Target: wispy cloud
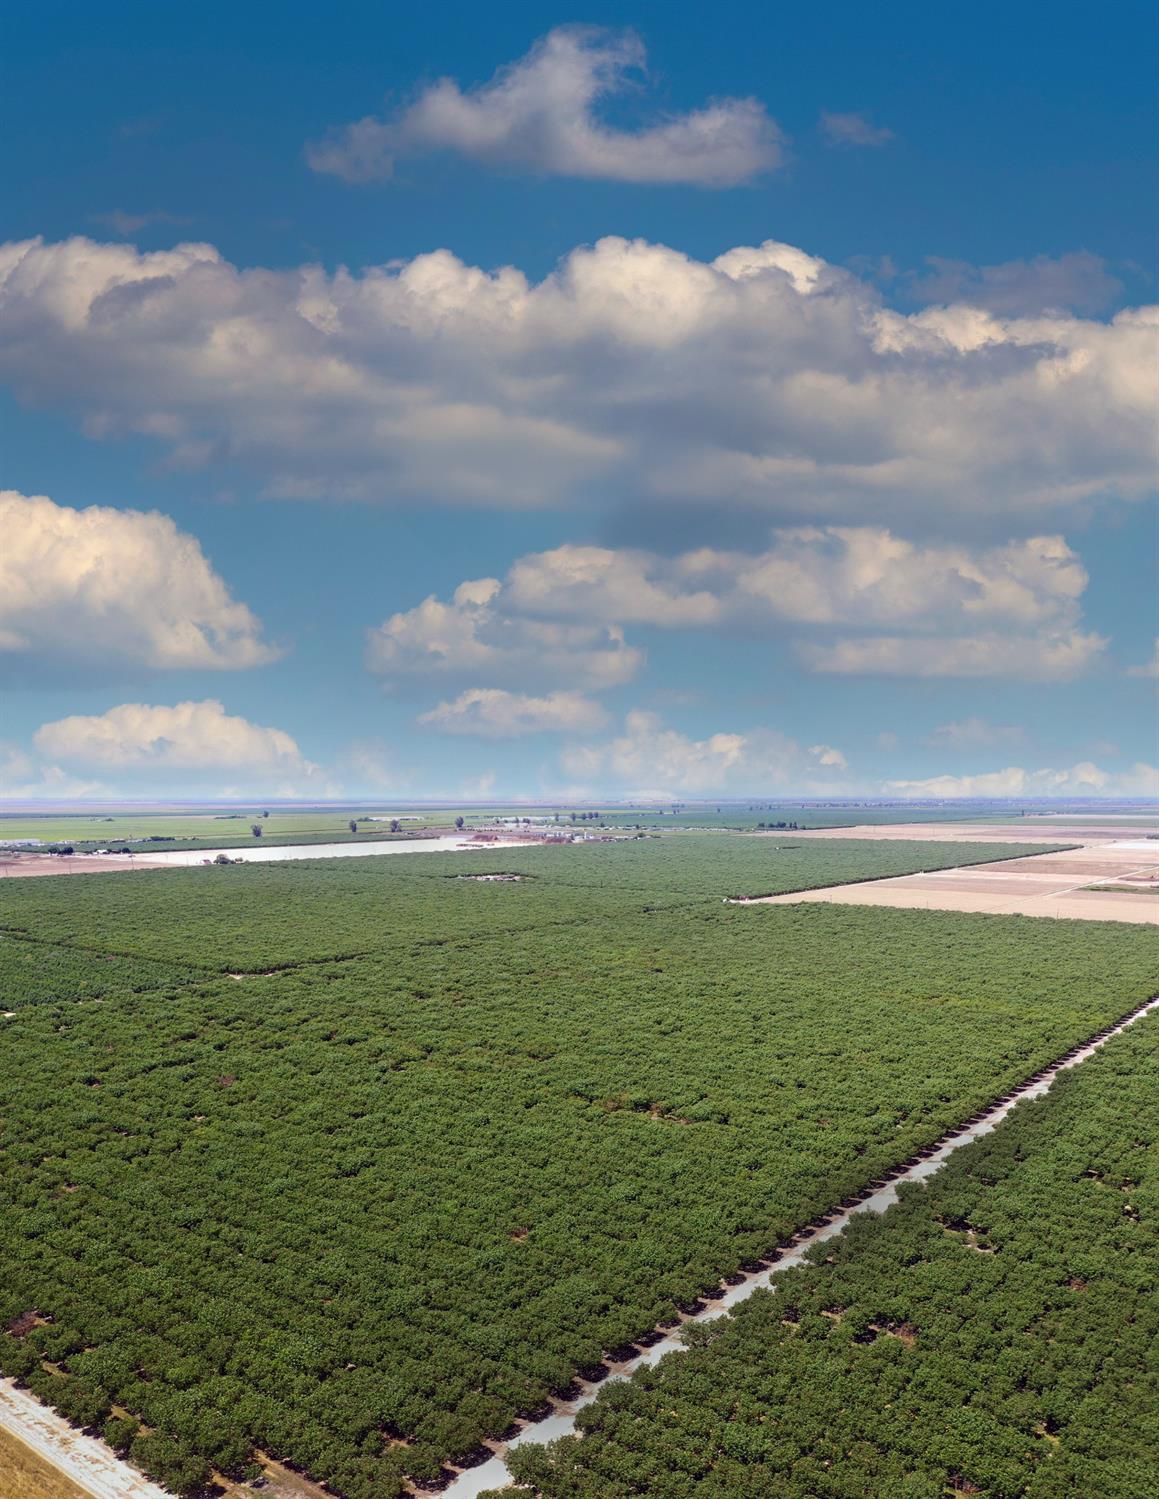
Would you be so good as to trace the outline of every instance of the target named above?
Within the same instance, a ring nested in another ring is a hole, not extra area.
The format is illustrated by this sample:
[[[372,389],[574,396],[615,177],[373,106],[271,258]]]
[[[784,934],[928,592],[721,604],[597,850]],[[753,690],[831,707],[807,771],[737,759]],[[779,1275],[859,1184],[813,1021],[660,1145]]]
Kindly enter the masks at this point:
[[[607,715],[601,705],[577,692],[562,690],[539,697],[493,688],[473,688],[421,715],[418,723],[444,733],[490,738],[513,738],[535,733],[564,731],[580,734],[595,732],[607,723]]]
[[[725,98],[633,131],[615,128],[598,118],[597,107],[608,98],[628,92],[647,63],[643,44],[633,32],[567,25],[547,33],[524,58],[500,70],[488,84],[464,91],[456,81],[445,77],[421,91],[410,105],[390,118],[365,117],[306,147],[312,169],[356,183],[390,177],[397,158],[441,149],[494,165],[545,174],[636,183],[683,184],[720,188],[744,182],[781,164],[781,133],[760,102],[750,98]]]
[[[993,771],[959,776],[941,775],[924,779],[885,781],[882,789],[888,794],[907,797],[938,798],[980,797],[984,798],[1090,796],[1152,797],[1159,794],[1159,768],[1140,762],[1121,772],[1110,772],[1087,760],[1066,768],[1028,769],[1014,765]]]
[[[98,780],[78,777],[55,765],[45,764],[17,745],[0,742],[0,801],[67,801],[108,794],[108,788]]]
[[[1159,636],[1154,641],[1152,656],[1148,661],[1134,665],[1128,668],[1127,675],[1134,677],[1138,677],[1155,679],[1159,677]]]
[[[970,717],[937,726],[923,741],[928,747],[958,751],[1007,744],[1021,743],[1025,736],[1025,731],[1021,726],[992,724],[978,717]]]
[[[136,139],[145,137],[155,134],[164,125],[166,117],[161,112],[148,115],[141,116],[122,122],[117,128],[116,134],[123,139]]]
[[[802,658],[815,672],[853,676],[939,677],[964,678],[1001,677],[1036,680],[1067,680],[1089,670],[1099,661],[1108,642],[1106,637],[1071,629],[1024,636],[993,632],[957,637],[866,636],[848,637],[829,643],[805,643],[798,648]]]
[[[666,725],[656,714],[636,709],[626,715],[621,732],[607,740],[567,747],[561,755],[561,768],[574,782],[593,787],[614,787],[634,796],[663,797],[679,793],[693,795],[778,790],[840,794],[844,788],[845,756],[832,746],[818,744],[807,750],[777,730],[758,728],[741,732],[716,732],[698,740]]]
[[[820,130],[829,145],[843,147],[880,147],[894,139],[894,132],[887,127],[875,126],[862,114],[854,112],[845,113],[822,111],[819,121]]]
[[[90,215],[92,221],[123,237],[129,237],[148,227],[155,225],[165,225],[175,227],[185,227],[193,221],[187,217],[176,215],[164,210],[140,212],[128,212],[118,209]]]
[[[1005,316],[1034,316],[1051,312],[1099,313],[1112,304],[1124,288],[1101,257],[1081,250],[1054,258],[1046,256],[982,266],[936,257],[926,257],[927,272],[906,276],[900,286],[906,297],[917,303],[968,304]]]

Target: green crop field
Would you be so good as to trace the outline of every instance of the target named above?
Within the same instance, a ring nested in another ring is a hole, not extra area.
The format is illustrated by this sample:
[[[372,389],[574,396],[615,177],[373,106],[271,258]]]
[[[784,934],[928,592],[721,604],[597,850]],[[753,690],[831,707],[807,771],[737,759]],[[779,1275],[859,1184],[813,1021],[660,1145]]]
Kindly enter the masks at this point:
[[[1159,1143],[1159,1017],[1145,1019],[1054,1085],[1047,1097],[1021,1104],[995,1133],[957,1153],[925,1187],[903,1187],[902,1202],[884,1217],[856,1216],[843,1236],[811,1251],[813,1266],[786,1272],[773,1292],[758,1292],[729,1318],[688,1332],[689,1349],[607,1391],[578,1417],[583,1437],[511,1453],[510,1465],[527,1487],[504,1491],[561,1499],[749,1499],[755,1495],[799,1499],[887,1495],[910,1499],[973,1495],[978,1499],[1138,1499],[1159,1491]]]
[[[0,1009],[15,1012],[29,1005],[92,1001],[144,990],[154,990],[167,984],[204,980],[204,971],[129,955],[89,952],[71,947],[21,940],[8,934],[0,934]]]
[[[151,844],[178,849],[244,847],[253,843],[252,824],[261,823],[263,842],[278,844],[343,841],[390,836],[390,819],[401,819],[401,832],[413,834],[452,827],[458,815],[473,823],[491,823],[498,818],[550,819],[565,828],[638,829],[669,832],[675,829],[750,829],[790,822],[801,828],[839,827],[860,824],[933,821],[1010,820],[1010,814],[995,817],[966,803],[953,808],[875,805],[827,806],[755,802],[751,804],[697,804],[667,808],[622,806],[577,810],[562,806],[429,808],[368,806],[237,810],[207,807],[203,810],[115,808],[91,813],[38,812],[0,816],[0,846],[11,840],[37,839],[46,844],[71,844],[80,851],[128,844],[143,851]],[[357,834],[349,832],[350,819],[358,821]]]
[[[263,817],[261,808],[250,812],[111,812],[107,814],[45,814],[0,816],[0,844],[33,838],[47,845],[71,845],[79,851],[127,846],[145,854],[152,848],[176,849],[246,847],[256,841],[251,829],[254,824],[262,826],[262,842],[281,845],[320,842],[337,842],[390,837],[390,818],[396,814],[350,810],[283,811],[275,808]],[[411,834],[452,825],[454,813],[402,814],[401,831]],[[352,818],[358,822],[358,831],[352,835],[348,824]]]
[[[267,968],[489,933],[530,931],[675,904],[718,903],[727,896],[775,893],[1008,857],[1007,845],[832,842],[793,842],[791,838],[747,838],[709,833],[608,844],[478,850],[466,853],[259,864],[34,880],[11,879],[0,886],[0,929],[104,951],[133,954],[228,971]],[[516,883],[491,884],[457,877],[490,871],[520,872],[527,877]],[[1042,852],[1042,844],[1018,852]]]
[[[77,1419],[99,1426],[114,1406],[146,1424],[140,1435],[118,1414],[109,1437],[177,1491],[194,1492],[209,1468],[242,1474],[253,1448],[287,1460],[349,1499],[385,1499],[410,1479],[427,1482],[657,1321],[1152,992],[1159,942],[1143,927],[822,906],[729,906],[722,894],[793,889],[995,856],[983,845],[808,843],[707,834],[628,843],[6,882],[1,888],[0,976],[12,1015],[0,1022],[0,1263],[0,1364]],[[493,869],[522,873],[515,883],[460,878]]]
[[[713,805],[699,804],[669,808],[611,808],[600,814],[607,823],[663,829],[678,827],[728,828],[748,830],[790,823],[801,829],[814,829],[901,823],[990,821],[995,820],[986,809],[965,802],[954,806],[922,807],[907,803],[893,806],[878,804],[837,804],[762,802]],[[1020,815],[1008,812],[1001,820],[1009,820]]]

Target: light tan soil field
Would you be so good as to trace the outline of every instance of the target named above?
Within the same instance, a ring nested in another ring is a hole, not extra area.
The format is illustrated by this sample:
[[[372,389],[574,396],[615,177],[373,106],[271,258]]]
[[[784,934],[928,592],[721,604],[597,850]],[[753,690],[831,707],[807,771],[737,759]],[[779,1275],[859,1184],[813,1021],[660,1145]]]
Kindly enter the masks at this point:
[[[119,1460],[105,1444],[76,1430],[54,1411],[36,1401],[33,1396],[6,1379],[0,1381],[0,1496],[4,1499],[167,1499],[165,1491]]]
[[[1062,843],[1079,845],[1051,853],[978,865],[760,898],[753,903],[793,904],[808,901],[859,905],[1159,924],[1159,905],[1152,882],[1159,880],[1159,840],[1148,836],[1153,826],[1122,823],[1113,828],[1055,825],[1050,828],[956,823],[849,827],[790,834],[792,839],[829,837],[926,839],[931,840],[1039,841],[1057,836]]]
[[[781,830],[758,833],[751,836],[775,837],[782,842],[819,838],[850,838],[860,840],[893,840],[951,842],[974,841],[1042,844],[1053,842],[1097,846],[1102,842],[1142,839],[1159,832],[1159,825],[1147,821],[1091,824],[1078,820],[1070,822],[1060,817],[1046,822],[1029,817],[1017,821],[988,823],[958,821],[911,823],[867,824],[791,831]]]
[[[11,877],[65,876],[74,874],[112,872],[120,870],[146,870],[168,867],[163,864],[150,862],[147,858],[110,857],[95,854],[87,855],[60,856],[47,854],[28,853],[0,856],[0,878]]]
[[[5,1499],[89,1499],[87,1492],[76,1485],[28,1447],[4,1429],[0,1427],[0,1481]]]

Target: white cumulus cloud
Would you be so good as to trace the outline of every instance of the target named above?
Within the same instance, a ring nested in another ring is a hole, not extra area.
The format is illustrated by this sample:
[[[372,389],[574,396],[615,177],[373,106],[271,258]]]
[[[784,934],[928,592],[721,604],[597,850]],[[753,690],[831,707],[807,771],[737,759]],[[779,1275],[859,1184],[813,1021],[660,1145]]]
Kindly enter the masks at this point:
[[[914,543],[880,527],[825,527],[779,528],[769,549],[755,554],[702,549],[668,557],[641,550],[569,545],[519,558],[494,590],[504,609],[538,617],[610,624],[640,623],[669,628],[727,626],[825,634],[825,638],[800,641],[802,658],[817,671],[936,676],[1015,674],[1037,678],[1077,675],[1099,657],[1106,640],[1078,629],[1088,575],[1078,556],[1061,536],[1039,536],[991,547]],[[840,627],[863,629],[864,635],[831,638]],[[870,632],[883,626],[906,632],[884,636]]]
[[[260,623],[246,605],[235,600],[194,539],[163,514],[96,506],[79,509],[57,504],[48,498],[5,491],[0,492],[0,667],[25,664],[38,668],[54,663],[162,669],[247,668],[271,660],[278,654],[262,639]]]
[[[817,744],[809,748],[809,753],[817,762],[820,766],[843,770],[848,770],[848,762],[844,754],[834,747],[822,744]]]
[[[75,715],[42,725],[33,737],[37,752],[51,761],[115,771],[162,770],[252,772],[267,776],[312,776],[318,768],[303,757],[294,739],[282,730],[252,723],[242,717],[227,714],[219,701],[209,700],[165,706],[129,703],[119,705],[100,715]]]
[[[704,548],[671,558],[644,551],[568,545],[517,559],[507,574],[504,597],[511,605],[533,614],[680,627],[764,616],[793,623],[822,625],[923,624],[994,619],[1026,627],[1072,619],[1089,578],[1081,561],[1061,536],[1041,536],[987,548],[914,543],[877,526],[779,528],[769,549],[756,553],[727,552]]]
[[[1032,770],[1013,766],[990,772],[958,776],[943,775],[917,780],[892,780],[884,783],[883,790],[888,794],[917,798],[974,798],[1094,796],[1151,797],[1159,794],[1159,768],[1140,762],[1121,772],[1110,772],[1086,760],[1068,768],[1045,768]]]
[[[501,69],[489,83],[466,91],[447,77],[422,90],[410,105],[389,119],[366,117],[307,147],[307,160],[314,170],[358,182],[390,177],[397,157],[436,150],[449,151],[480,162],[544,174],[635,183],[677,183],[719,188],[737,184],[781,164],[781,132],[754,98],[714,100],[701,108],[634,131],[615,128],[600,119],[595,111],[606,99],[633,89],[633,74],[644,70],[647,55],[635,33],[584,26],[561,26],[546,34],[521,60]]]
[[[553,686],[559,689],[613,687],[631,680],[643,660],[643,652],[627,645],[618,626],[565,624],[525,618],[507,613],[496,602],[502,586],[495,578],[461,583],[448,604],[431,595],[412,610],[398,612],[367,633],[366,666],[371,672],[393,680],[408,678],[421,680],[473,679],[491,686],[496,684]]]
[[[465,691],[452,701],[443,702],[419,717],[419,723],[445,733],[492,738],[511,738],[533,733],[566,731],[580,734],[598,731],[607,723],[607,715],[601,705],[577,692],[559,691],[538,697],[494,688],[474,688]]]
[[[574,250],[538,283],[511,266],[488,272],[442,250],[367,270],[236,268],[205,244],[143,254],[122,243],[24,241],[0,246],[0,378],[26,400],[79,413],[90,435],[148,434],[185,464],[245,465],[275,494],[528,507],[601,492],[627,497],[605,503],[739,508],[778,519],[926,527],[940,516],[988,516],[1028,530],[1027,517],[1097,499],[1138,497],[1153,487],[1154,351],[1159,309],[1124,310],[1107,322],[1066,315],[1005,316],[965,304],[906,313],[887,308],[871,285],[785,244],[739,247],[706,263],[662,245],[610,237]]]
[[[581,785],[615,789],[627,795],[655,797],[725,793],[756,794],[790,790],[802,794],[841,791],[842,782],[831,778],[830,772],[846,770],[844,755],[828,746],[815,746],[807,753],[791,739],[775,730],[760,728],[744,732],[718,732],[697,740],[665,725],[657,714],[637,709],[626,716],[622,732],[606,741],[568,746],[560,757],[563,773]]]
[[[549,551],[530,554],[514,562],[507,575],[503,596],[509,605],[530,614],[621,623],[641,623],[679,627],[716,623],[723,614],[721,598],[703,586],[682,558],[669,562],[647,552],[567,544]]]

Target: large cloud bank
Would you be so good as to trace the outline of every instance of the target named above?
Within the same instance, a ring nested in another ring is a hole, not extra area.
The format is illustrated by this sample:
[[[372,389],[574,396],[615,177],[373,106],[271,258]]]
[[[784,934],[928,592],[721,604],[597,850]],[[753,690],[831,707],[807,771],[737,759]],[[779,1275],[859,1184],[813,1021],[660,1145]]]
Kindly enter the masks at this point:
[[[232,461],[258,472],[270,493],[530,506],[606,493],[653,503],[738,505],[779,518],[947,527],[975,514],[1029,529],[1036,515],[1102,496],[1136,497],[1154,484],[1154,351],[1159,309],[1124,310],[1108,323],[1065,315],[1003,316],[970,306],[931,307],[908,316],[887,308],[867,284],[792,247],[771,242],[702,262],[661,245],[610,238],[573,252],[537,284],[515,268],[482,271],[443,251],[361,271],[237,269],[206,244],[144,254],[122,244],[28,241],[0,246],[0,376],[25,399],[74,408],[91,434],[149,433],[182,462]]]
[[[460,678],[481,685],[524,683],[602,688],[621,685],[635,676],[645,657],[625,638],[624,626],[644,625],[668,629],[728,629],[786,636],[805,665],[818,672],[958,677],[1006,675],[1043,679],[1074,677],[1099,659],[1107,640],[1081,628],[1081,598],[1089,579],[1080,559],[1060,536],[1043,536],[987,548],[913,543],[878,527],[813,527],[777,529],[766,551],[743,553],[703,548],[669,557],[641,550],[568,545],[516,559],[503,581],[492,578],[463,582],[448,603],[431,596],[411,610],[398,612],[368,635],[367,664],[387,679]]]

